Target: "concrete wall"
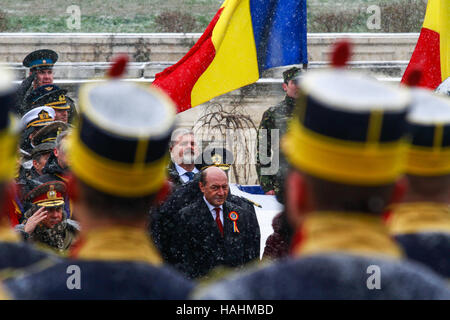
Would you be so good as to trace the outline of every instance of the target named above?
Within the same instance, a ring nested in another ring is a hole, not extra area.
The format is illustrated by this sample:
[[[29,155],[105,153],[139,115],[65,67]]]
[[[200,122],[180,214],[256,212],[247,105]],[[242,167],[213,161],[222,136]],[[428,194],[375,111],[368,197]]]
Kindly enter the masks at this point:
[[[194,44],[201,34],[12,34],[2,33],[0,37],[0,64],[5,64],[16,71],[18,80],[24,79],[27,70],[22,66],[22,60],[31,51],[42,48],[49,48],[58,52],[60,58],[54,69],[55,83],[69,91],[68,95],[76,99],[77,91],[80,85],[89,79],[102,77],[109,66],[108,61],[117,53],[128,53],[131,60],[125,78],[129,81],[141,82],[150,84],[156,73],[178,61]],[[309,68],[314,69],[327,67],[332,44],[338,39],[349,38],[354,45],[354,52],[350,68],[370,73],[383,81],[397,84],[405,69],[417,42],[418,34],[308,34],[308,44]],[[198,119],[208,111],[208,107],[217,103],[223,106],[228,111],[237,106],[243,114],[247,114],[258,128],[263,112],[283,99],[284,93],[281,87],[282,73],[286,68],[275,68],[264,72],[260,80],[254,84],[241,88],[177,115],[178,126],[190,128],[196,125]],[[239,182],[251,184],[257,183],[254,167],[244,180]]]
[[[28,52],[41,48],[49,48],[57,51],[62,62],[90,62],[109,61],[114,54],[121,53],[128,53],[132,61],[145,62],[177,61],[188,51],[202,34],[143,34],[73,33],[54,34],[48,33],[1,33],[0,38],[0,62],[21,62]],[[328,61],[330,46],[338,39],[346,38],[351,40],[355,47],[354,61],[376,61],[409,60],[418,38],[418,33],[395,34],[377,33],[331,34],[308,34],[308,53],[310,61]]]
[[[28,52],[42,48],[48,48],[57,51],[60,57],[60,61],[69,62],[86,62],[109,61],[114,54],[121,53],[126,53],[130,55],[132,61],[175,61],[184,55],[200,36],[199,34],[118,34],[96,33],[67,33],[62,34],[50,33],[35,33],[31,34],[23,33],[4,33],[0,35],[0,61],[9,62],[21,62]]]
[[[343,34],[322,33],[318,34],[308,34],[308,55],[310,61],[328,61],[330,53],[332,49],[332,45],[338,39],[348,39],[353,43],[354,47],[353,61],[394,61],[405,60],[409,61],[418,39],[419,34],[415,33],[359,33]]]

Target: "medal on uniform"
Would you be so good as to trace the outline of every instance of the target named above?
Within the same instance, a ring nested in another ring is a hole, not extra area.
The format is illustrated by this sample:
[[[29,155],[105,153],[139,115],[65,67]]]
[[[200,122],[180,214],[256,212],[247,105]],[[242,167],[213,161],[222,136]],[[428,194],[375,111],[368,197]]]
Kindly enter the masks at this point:
[[[239,215],[234,211],[232,211],[229,213],[229,217],[233,222],[233,231],[239,233],[241,232],[238,229],[236,221],[239,219]]]

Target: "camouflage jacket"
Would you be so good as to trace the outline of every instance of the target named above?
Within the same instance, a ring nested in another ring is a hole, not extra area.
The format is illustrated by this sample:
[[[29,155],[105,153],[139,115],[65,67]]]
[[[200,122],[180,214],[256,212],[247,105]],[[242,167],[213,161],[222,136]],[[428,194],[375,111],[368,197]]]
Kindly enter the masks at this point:
[[[274,190],[279,202],[284,203],[283,194],[283,189],[284,177],[288,166],[286,161],[280,150],[280,138],[286,133],[288,120],[291,118],[295,104],[295,99],[288,96],[286,96],[285,100],[265,111],[262,117],[258,132],[257,149],[257,163],[256,168],[260,184],[265,192]],[[274,160],[273,156],[279,154],[279,160],[278,164]],[[278,139],[276,139],[276,132],[272,132],[273,129],[278,129]],[[272,144],[272,135],[275,134],[273,138],[277,143]],[[272,159],[268,162],[263,160],[268,158]]]

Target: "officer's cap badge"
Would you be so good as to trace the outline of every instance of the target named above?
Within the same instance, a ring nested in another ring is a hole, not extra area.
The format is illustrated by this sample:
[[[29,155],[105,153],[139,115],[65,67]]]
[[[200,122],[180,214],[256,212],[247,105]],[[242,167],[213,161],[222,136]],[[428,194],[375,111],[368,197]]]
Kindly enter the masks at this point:
[[[50,185],[49,188],[49,192],[48,190],[47,195],[48,199],[56,199],[57,195],[56,191],[53,189],[55,188],[54,185]]]
[[[42,110],[38,115],[40,120],[50,119],[51,118],[48,112],[44,110]]]
[[[211,157],[212,162],[216,165],[222,164],[222,156],[218,154],[216,154]]]

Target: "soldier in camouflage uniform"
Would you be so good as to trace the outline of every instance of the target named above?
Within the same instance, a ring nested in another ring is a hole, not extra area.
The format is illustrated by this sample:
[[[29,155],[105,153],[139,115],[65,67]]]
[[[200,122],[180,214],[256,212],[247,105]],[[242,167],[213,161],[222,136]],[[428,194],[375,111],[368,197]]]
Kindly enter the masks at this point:
[[[26,113],[22,117],[21,122],[24,128],[21,134],[20,145],[21,153],[27,156],[31,155],[31,153],[33,146],[31,141],[39,129],[48,124],[54,121],[55,115],[55,111],[51,107],[47,107],[37,107],[32,109]]]
[[[283,89],[286,93],[285,99],[277,105],[270,108],[264,112],[258,131],[257,150],[257,163],[256,168],[259,180],[262,188],[266,194],[276,195],[277,199],[280,203],[284,203],[283,194],[283,185],[284,177],[287,168],[287,164],[280,152],[279,143],[279,139],[286,133],[287,123],[291,117],[295,104],[295,100],[298,95],[298,91],[295,78],[300,72],[300,68],[294,67],[283,72],[284,83],[283,84]],[[277,133],[270,130],[278,130],[278,138],[272,135]],[[272,145],[272,138],[276,140],[276,145]],[[279,159],[278,164],[276,159]],[[270,161],[263,161],[266,159]]]
[[[450,78],[449,76],[446,80],[441,83],[435,91],[436,92],[441,94],[446,95],[450,97]]]

